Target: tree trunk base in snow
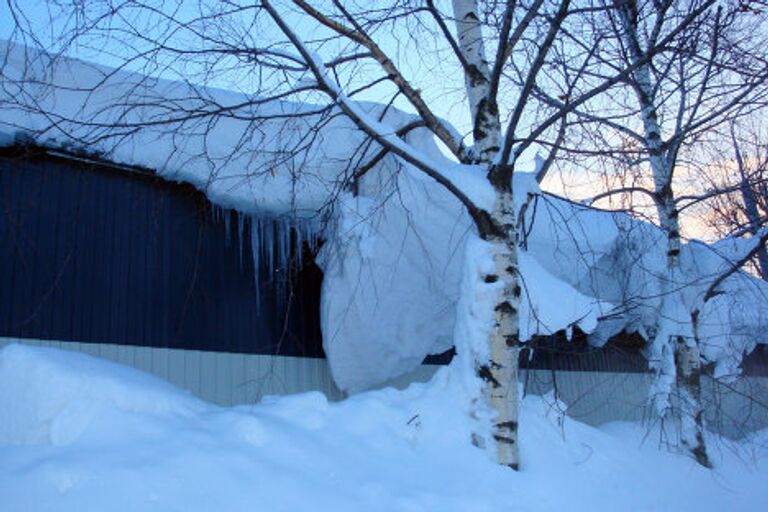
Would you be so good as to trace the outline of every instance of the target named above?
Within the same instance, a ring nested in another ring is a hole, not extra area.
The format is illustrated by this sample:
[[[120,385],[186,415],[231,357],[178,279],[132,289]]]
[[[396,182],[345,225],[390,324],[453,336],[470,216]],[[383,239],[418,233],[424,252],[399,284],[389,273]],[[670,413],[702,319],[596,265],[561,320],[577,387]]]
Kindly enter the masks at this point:
[[[704,437],[704,430],[703,411],[701,403],[701,374],[700,353],[696,343],[688,343],[683,337],[677,337],[675,344],[676,381],[679,398],[680,430],[680,438],[682,446],[689,451],[700,465],[708,468],[712,467],[706,448]]]
[[[485,381],[485,393],[490,405],[496,414],[493,431],[493,436],[496,446],[498,462],[515,470],[519,470],[518,424],[519,322],[519,313],[521,289],[519,282],[516,248],[514,240],[496,238],[491,241],[494,247],[493,256],[495,267],[495,274],[486,276],[486,282],[497,282],[501,284],[494,308],[494,323],[489,342],[490,361],[481,370],[481,376]],[[494,213],[495,220],[502,226],[509,218],[513,220],[511,194],[504,194]]]

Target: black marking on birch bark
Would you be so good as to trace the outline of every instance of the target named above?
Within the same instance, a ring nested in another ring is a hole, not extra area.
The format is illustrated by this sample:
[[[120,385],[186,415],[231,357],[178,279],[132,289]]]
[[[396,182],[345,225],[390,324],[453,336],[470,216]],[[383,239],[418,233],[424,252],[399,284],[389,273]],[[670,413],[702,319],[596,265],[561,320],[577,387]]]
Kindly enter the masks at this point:
[[[493,117],[495,119],[499,112],[498,105],[499,104],[495,101],[489,101],[487,102],[488,108],[487,106],[488,111]]]
[[[679,256],[680,252],[680,249],[670,249],[667,253],[668,256],[674,256],[672,257]]]
[[[511,187],[512,169],[510,165],[501,163],[500,164],[491,166],[486,177],[496,191],[507,192],[511,192]]]
[[[678,230],[677,229],[673,229],[668,232],[668,238],[673,239],[680,238],[680,234]]]
[[[694,391],[700,386],[700,380],[699,375],[697,370],[688,375],[680,375],[678,371],[678,383],[681,384],[688,389],[694,399],[698,399],[700,395]],[[700,418],[696,418],[697,422],[700,422]]]
[[[467,68],[466,72],[468,76],[471,87],[476,87],[482,84],[487,83],[487,79],[475,64],[470,64]],[[481,103],[478,103],[478,111],[480,111],[480,107]]]
[[[478,370],[478,376],[485,381],[491,384],[491,386],[498,389],[501,385],[498,380],[493,376],[491,369],[486,365],[482,365]]]
[[[500,312],[506,314],[513,315],[518,311],[507,301],[505,301],[500,303],[495,307],[495,311]]]
[[[498,434],[494,434],[493,436],[496,441],[502,443],[511,445],[515,444],[515,440],[509,437]]]
[[[487,283],[494,283],[498,281],[498,276],[494,274],[489,274],[484,277],[484,282]]]
[[[505,336],[505,342],[508,347],[512,348],[517,347],[519,343],[517,335],[509,335]]]
[[[669,212],[668,216],[671,218],[678,218],[679,214],[679,211],[675,208],[674,208]]]
[[[509,274],[514,275],[515,275],[517,271],[517,268],[514,266],[509,266],[505,269]]]
[[[697,446],[691,450],[697,461],[701,465],[710,469],[712,466],[710,462],[703,443],[703,438],[700,433],[697,433],[696,438],[697,442]]]
[[[516,284],[514,288],[513,289],[513,293],[512,291],[514,297],[520,297],[522,292],[520,285]]]
[[[470,212],[480,235],[483,240],[489,241],[495,239],[501,239],[504,237],[504,233],[498,225],[494,222],[490,213],[485,210],[478,208]]]
[[[517,429],[518,423],[514,421],[504,421],[506,422],[501,422],[496,424],[497,428],[501,429],[504,428],[509,429],[514,431]]]
[[[509,466],[512,470],[517,471],[519,470],[519,464],[517,463],[512,463],[508,464],[508,468]]]
[[[477,105],[476,119],[476,124],[473,129],[473,135],[476,142],[482,140],[487,137],[489,131],[494,131],[499,128],[494,121],[498,115],[498,106],[496,102],[491,100],[486,96],[480,99]],[[487,78],[481,74],[477,81],[473,78],[473,86],[487,83]],[[487,152],[495,153],[499,148],[497,145],[486,149]],[[477,71],[476,68],[473,67],[473,71]]]

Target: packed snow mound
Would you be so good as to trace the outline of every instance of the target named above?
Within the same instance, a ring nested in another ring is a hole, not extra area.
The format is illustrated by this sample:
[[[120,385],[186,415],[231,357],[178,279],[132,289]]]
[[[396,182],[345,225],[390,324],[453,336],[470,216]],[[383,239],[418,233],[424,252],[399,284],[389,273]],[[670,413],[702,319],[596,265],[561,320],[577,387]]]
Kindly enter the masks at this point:
[[[45,420],[32,418],[27,411],[53,411],[63,405],[70,410],[49,417],[55,422],[68,413],[71,422],[78,418],[83,427],[65,442],[41,438],[36,446],[24,445],[23,432],[0,438],[0,491],[4,510],[73,512],[94,511],[234,511],[254,509],[274,511],[364,511],[403,512],[656,510],[753,511],[768,499],[766,453],[767,431],[756,435],[748,447],[711,439],[716,470],[706,471],[686,457],[659,450],[653,440],[658,434],[630,424],[611,424],[600,430],[561,417],[550,398],[527,397],[521,407],[522,471],[517,473],[492,463],[485,452],[473,446],[469,436],[475,425],[468,413],[468,394],[456,366],[443,369],[430,383],[398,391],[391,389],[360,394],[339,403],[329,403],[319,392],[267,399],[254,406],[225,409],[202,404],[140,373],[81,355],[52,350],[10,346],[0,351],[0,418],[24,417],[31,429]],[[56,394],[56,384],[67,385],[71,392]],[[70,384],[78,378],[78,393]]]
[[[174,414],[187,415],[204,409],[204,403],[164,381],[134,369],[77,353],[11,344],[0,350],[0,431],[0,444],[36,444],[40,443],[65,444],[80,436],[87,425],[102,410],[118,410],[125,413],[144,414]]]
[[[321,314],[325,350],[334,379],[341,389],[357,391],[385,381],[419,365],[427,354],[444,352],[453,346],[456,290],[460,279],[464,238],[469,227],[465,214],[454,205],[446,191],[432,187],[407,172],[395,176],[397,196],[378,202],[374,199],[343,196],[337,206],[337,223],[318,260],[324,272]]]

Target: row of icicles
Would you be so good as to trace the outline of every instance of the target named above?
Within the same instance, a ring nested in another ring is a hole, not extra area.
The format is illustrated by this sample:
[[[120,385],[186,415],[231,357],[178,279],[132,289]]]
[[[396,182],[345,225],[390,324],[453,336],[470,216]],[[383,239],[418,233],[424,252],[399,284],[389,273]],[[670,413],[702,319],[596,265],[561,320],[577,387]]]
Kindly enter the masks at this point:
[[[235,210],[226,209],[214,206],[211,211],[213,221],[224,223],[225,235],[225,242],[229,247],[232,243],[233,229],[233,217],[236,225],[236,235],[239,251],[241,269],[246,250],[250,250],[253,264],[257,305],[259,305],[261,289],[271,281],[276,284],[279,298],[285,298],[287,291],[286,287],[287,283],[286,274],[292,265],[300,269],[303,265],[303,247],[305,243],[312,254],[317,253],[321,222],[316,218],[304,218],[293,216],[270,216],[243,213]],[[249,247],[245,248],[246,229],[250,239]],[[268,281],[264,282],[265,276]]]

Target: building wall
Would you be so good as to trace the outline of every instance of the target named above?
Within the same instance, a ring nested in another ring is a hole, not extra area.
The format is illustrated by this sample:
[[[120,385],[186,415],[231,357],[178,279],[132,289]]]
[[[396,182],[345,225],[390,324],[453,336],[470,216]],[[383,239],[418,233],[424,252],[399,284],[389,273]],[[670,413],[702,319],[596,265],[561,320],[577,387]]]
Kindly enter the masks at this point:
[[[250,219],[236,216],[235,212],[215,210],[202,194],[189,185],[168,182],[152,175],[39,155],[22,153],[0,157],[0,336],[252,354],[323,357],[319,321],[320,272],[307,257],[303,267],[268,269],[266,265],[253,266]],[[266,229],[278,229],[275,223],[266,225]]]
[[[0,347],[13,342],[80,352],[137,368],[164,379],[209,402],[225,406],[253,404],[265,396],[315,391],[323,392],[330,400],[341,400],[345,394],[334,385],[325,359],[249,354],[240,354],[106,344],[6,338],[0,338]],[[580,421],[594,426],[613,421],[636,421],[651,424],[658,419],[648,403],[648,394],[653,377],[650,373],[525,369],[521,373],[521,384],[527,394],[544,396],[552,402],[553,414],[566,414]],[[768,427],[768,377],[747,376],[730,383],[718,382],[705,377],[703,381],[706,421],[710,429],[734,438],[740,438],[754,431]],[[381,386],[403,388],[412,383],[428,381],[441,366],[437,365],[423,365],[408,373]]]
[[[0,155],[0,346],[14,341],[79,351],[142,369],[167,380],[208,401],[223,405],[255,403],[263,396],[317,390],[336,400],[344,395],[333,383],[322,352],[318,315],[321,275],[309,266],[291,274],[285,269],[255,268],[250,253],[250,229],[240,229],[232,212],[216,212],[201,193],[188,186],[166,182],[150,174],[111,170],[98,166],[38,155]],[[651,376],[638,352],[594,350],[577,337],[566,342],[551,337],[538,343],[531,357],[524,356],[522,378],[527,393],[546,395],[556,390],[571,416],[592,425],[615,420],[651,420],[655,417],[646,405]],[[730,385],[704,380],[708,422],[722,432],[734,436],[768,426],[768,378],[746,377]],[[399,387],[429,379],[437,367],[425,365],[387,384]],[[290,302],[285,297],[285,276],[292,276]]]
[[[0,337],[0,348],[10,343],[18,343],[51,348],[76,351],[136,368],[166,380],[209,402],[225,406],[254,404],[266,395],[280,395],[313,391],[321,391],[331,400],[340,400],[344,395],[333,382],[325,359],[253,354],[244,354],[123,345],[103,343],[85,343],[51,340],[24,339]]]

